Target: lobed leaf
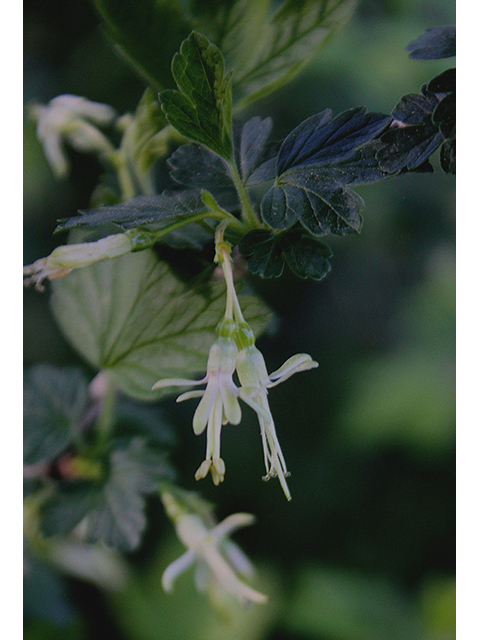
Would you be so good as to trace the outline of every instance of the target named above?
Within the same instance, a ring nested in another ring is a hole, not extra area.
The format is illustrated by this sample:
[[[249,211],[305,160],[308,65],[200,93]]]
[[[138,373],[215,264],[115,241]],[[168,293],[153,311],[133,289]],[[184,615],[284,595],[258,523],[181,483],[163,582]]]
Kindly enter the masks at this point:
[[[294,167],[330,164],[348,157],[357,148],[380,133],[389,124],[391,117],[381,113],[367,113],[365,108],[357,107],[341,113],[331,120],[332,111],[328,109],[307,119],[298,126],[286,137],[281,146],[277,158],[277,176]]]
[[[199,189],[191,189],[177,192],[166,192],[156,195],[146,195],[138,196],[119,204],[81,212],[81,215],[61,220],[55,231],[66,230],[78,227],[92,227],[114,223],[124,230],[146,225],[155,225],[173,221],[177,218],[207,210],[201,198],[201,193]]]
[[[43,460],[52,460],[71,444],[76,430],[88,404],[88,381],[84,375],[79,369],[71,367],[57,367],[47,364],[40,364],[31,368],[25,375],[23,396],[24,410],[24,459],[27,464],[34,464]]]
[[[117,445],[109,455],[106,476],[100,481],[69,480],[61,482],[54,493],[43,503],[41,511],[41,527],[44,535],[49,536],[70,531],[84,521],[83,535],[87,542],[101,541],[107,545],[129,551],[138,547],[147,523],[145,512],[145,496],[156,492],[159,482],[163,479],[172,477],[172,471],[163,454],[148,448],[144,438],[135,437],[126,445]]]
[[[162,107],[170,124],[176,128],[179,133],[196,142],[202,143],[222,157],[228,160],[232,158],[231,121],[231,74],[224,74],[224,61],[220,50],[204,36],[194,30],[187,39],[183,41],[179,52],[175,54],[172,63],[172,72],[179,90],[165,90],[160,96]]]
[[[298,220],[311,233],[317,236],[323,235],[329,232],[339,235],[360,231],[361,225],[361,219],[359,213],[363,206],[363,200],[354,192],[333,178],[331,172],[325,171],[320,168],[313,168],[306,170],[293,170],[283,174],[273,187],[266,193],[261,203],[261,212],[263,220],[273,229],[286,229],[290,227]]]
[[[423,59],[427,60],[451,57],[456,55],[456,28],[453,26],[442,26],[428,29],[414,41],[410,42],[406,47],[409,52],[409,57],[416,59]]]
[[[161,378],[180,377],[185,378],[205,369],[210,346],[214,338],[214,330],[224,311],[225,286],[220,282],[195,286],[178,278],[167,264],[159,261],[150,249],[93,265],[52,282],[52,309],[61,329],[74,348],[95,368],[109,370],[118,387],[127,395],[143,400],[153,400],[161,395],[162,391],[151,391],[152,384]],[[241,295],[241,302],[245,317],[255,331],[260,331],[268,320],[268,311],[256,297]]]
[[[251,272],[259,275],[264,278],[278,277],[283,274],[285,263],[289,266],[293,273],[302,278],[308,278],[316,280],[321,280],[330,272],[331,266],[328,259],[333,255],[328,247],[303,230],[298,228],[278,233],[263,229],[253,230],[244,236],[239,245],[240,252],[249,259],[249,268]]]
[[[415,169],[424,163],[435,150],[439,147],[443,140],[443,136],[438,127],[433,121],[432,116],[439,100],[436,95],[425,90],[424,94],[410,94],[403,96],[401,100],[394,108],[392,112],[394,119],[391,127],[381,137],[382,146],[377,153],[377,158],[381,169],[393,173],[405,169],[410,170]]]

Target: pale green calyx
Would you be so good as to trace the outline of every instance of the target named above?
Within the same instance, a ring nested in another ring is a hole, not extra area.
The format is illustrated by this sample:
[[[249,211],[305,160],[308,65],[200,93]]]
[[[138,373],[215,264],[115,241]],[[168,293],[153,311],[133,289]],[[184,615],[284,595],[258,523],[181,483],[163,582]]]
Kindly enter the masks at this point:
[[[81,243],[59,246],[47,257],[37,260],[23,269],[25,287],[34,284],[37,290],[43,291],[43,280],[48,279],[53,279],[67,275],[73,269],[82,268],[103,260],[118,257],[132,251],[133,244],[128,232],[108,236],[95,242]]]
[[[65,94],[55,97],[46,105],[35,104],[30,109],[30,114],[37,122],[37,136],[43,147],[46,156],[57,178],[66,176],[69,170],[69,162],[63,145],[66,140],[75,150],[102,153],[111,153],[115,149],[98,127],[109,125],[116,116],[115,110],[108,105],[90,101],[83,97]]]
[[[250,587],[239,578],[237,574],[247,577],[254,571],[249,560],[237,545],[228,539],[231,534],[239,528],[253,524],[254,516],[244,513],[237,513],[229,516],[218,524],[211,526],[198,514],[191,511],[177,500],[169,491],[163,491],[161,497],[165,508],[175,527],[177,536],[187,549],[183,555],[167,567],[162,577],[162,585],[166,592],[172,592],[174,581],[192,565],[196,566],[196,586],[201,590],[207,590],[213,597],[218,589],[229,594],[243,604],[258,603],[266,603],[267,597]]]

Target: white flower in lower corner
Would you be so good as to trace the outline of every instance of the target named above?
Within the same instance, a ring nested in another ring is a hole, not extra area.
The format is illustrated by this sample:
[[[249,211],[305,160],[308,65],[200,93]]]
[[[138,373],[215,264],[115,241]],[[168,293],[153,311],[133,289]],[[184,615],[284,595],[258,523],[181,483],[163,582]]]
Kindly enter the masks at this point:
[[[240,424],[241,418],[241,410],[238,400],[238,390],[233,381],[233,375],[235,368],[238,349],[233,338],[236,327],[234,321],[224,319],[217,329],[217,338],[210,350],[208,359],[206,376],[202,380],[174,379],[163,379],[153,385],[152,390],[175,386],[193,386],[206,384],[206,388],[202,390],[195,390],[184,393],[177,398],[177,402],[196,397],[201,398],[193,417],[193,429],[195,434],[199,436],[207,427],[207,435],[206,458],[195,474],[197,480],[205,477],[210,471],[215,486],[224,480],[225,464],[220,455],[220,443],[222,426],[228,422],[234,425]]]
[[[68,141],[71,146],[80,151],[104,153],[110,153],[115,149],[104,135],[97,127],[110,124],[116,116],[115,110],[108,105],[90,101],[83,97],[66,94],[55,97],[46,105],[35,104],[30,109],[30,113],[37,122],[37,136],[43,147],[46,156],[56,176],[63,177],[69,172],[69,162],[63,147],[64,140]]]
[[[261,433],[266,471],[265,481],[273,477],[278,477],[285,495],[290,501],[291,495],[285,478],[289,475],[284,458],[277,436],[274,421],[270,410],[267,396],[269,388],[276,386],[298,372],[308,370],[319,366],[308,354],[298,354],[290,358],[276,371],[268,375],[263,356],[253,343],[238,351],[237,362],[237,372],[241,386],[239,392],[241,398],[257,412]]]
[[[199,515],[189,511],[177,502],[169,492],[162,492],[162,500],[167,512],[174,524],[178,538],[188,548],[184,554],[167,567],[162,577],[162,585],[166,592],[171,592],[176,579],[194,564],[196,568],[196,585],[199,590],[208,590],[212,593],[219,589],[232,595],[242,604],[259,603],[267,603],[267,597],[245,584],[237,575],[248,576],[253,572],[253,567],[248,559],[238,546],[229,539],[230,535],[239,528],[253,524],[255,518],[252,514],[240,513],[232,514],[216,525],[210,528]]]

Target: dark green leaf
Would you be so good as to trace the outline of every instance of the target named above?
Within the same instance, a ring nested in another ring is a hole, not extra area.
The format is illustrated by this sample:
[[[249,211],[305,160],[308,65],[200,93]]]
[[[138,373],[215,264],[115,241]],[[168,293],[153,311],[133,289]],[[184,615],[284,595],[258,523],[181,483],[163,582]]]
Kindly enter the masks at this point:
[[[158,379],[166,377],[187,377],[205,368],[216,325],[223,315],[225,306],[225,286],[219,282],[194,287],[176,277],[168,265],[158,260],[152,251],[146,250],[107,261],[76,271],[51,283],[53,291],[51,302],[56,319],[68,340],[88,362],[96,368],[109,370],[119,388],[128,395],[144,400],[153,400],[161,395],[162,391],[152,392],[151,387]],[[241,295],[240,298],[245,317],[258,333],[268,320],[268,311],[255,297]]]
[[[415,40],[408,44],[407,49],[411,58],[416,59],[423,59],[427,60],[451,57],[456,55],[456,28],[453,26],[443,26],[428,29],[420,36]]]
[[[355,149],[374,137],[386,127],[391,118],[381,113],[367,113],[365,108],[357,107],[341,113],[331,120],[332,111],[328,109],[305,120],[286,137],[281,146],[277,158],[277,175],[280,175],[289,169],[294,167],[330,164],[346,158],[353,153]]]
[[[451,68],[444,71],[430,80],[427,84],[427,91],[434,93],[441,93],[456,92],[456,68]]]
[[[127,448],[115,449],[110,456],[110,466],[108,479],[103,486],[95,509],[87,514],[87,531],[86,540],[90,542],[101,540],[106,544],[127,551],[137,548],[141,541],[141,536],[146,527],[147,521],[145,513],[145,495],[156,492],[160,480],[172,477],[172,473],[163,456],[147,448],[143,438],[133,438]]]
[[[269,117],[262,119],[256,116],[245,122],[241,130],[240,138],[238,146],[238,162],[241,176],[244,182],[246,182],[258,166],[266,160],[266,155],[270,149],[267,146],[267,141],[272,129],[273,122]]]
[[[228,165],[223,159],[202,145],[196,144],[181,145],[170,157],[167,162],[170,169],[170,174],[173,179],[179,183],[188,187],[196,187],[213,191],[220,189],[230,188],[234,188]]]
[[[61,368],[46,364],[41,364],[31,368],[26,374],[24,384],[24,459],[27,464],[32,464],[44,460],[52,460],[69,445],[88,404],[88,390],[86,377],[76,368]]]
[[[234,83],[243,106],[263,97],[284,84],[301,71],[324,42],[336,30],[350,17],[356,4],[355,0],[286,0],[269,16],[264,16],[267,10],[266,1],[251,0],[248,5],[258,5],[259,14],[265,17],[254,26],[255,32],[249,46],[237,53],[238,47],[233,55],[226,54],[227,64],[235,70]],[[247,21],[244,30],[252,27]],[[244,3],[238,2],[238,9]]]
[[[414,169],[422,165],[443,141],[443,137],[437,126],[432,119],[433,112],[439,101],[438,97],[433,93],[425,92],[425,95],[415,94],[409,94],[403,97],[393,110],[392,114],[395,119],[390,128],[381,137],[381,141],[385,145],[376,153],[381,169],[393,173],[405,168],[409,170]]]
[[[166,192],[162,194],[137,196],[120,204],[82,212],[82,215],[59,221],[56,231],[69,229],[77,227],[91,227],[114,223],[124,230],[146,225],[153,227],[157,224],[171,222],[177,218],[205,211],[206,207],[201,198],[201,193],[199,189],[193,189],[176,192]]]
[[[130,0],[94,0],[95,5],[106,24],[108,33],[111,38],[120,48],[123,53],[144,76],[159,89],[169,88],[174,86],[170,65],[173,56],[182,42],[188,35],[191,30],[184,17],[180,3],[176,0],[144,0],[137,2]]]
[[[248,233],[242,240],[239,245],[240,252],[249,258],[249,270],[265,278],[279,277],[283,272],[286,262],[294,274],[302,278],[308,278],[316,280],[322,280],[332,268],[328,260],[332,255],[329,248],[305,231],[301,229],[292,229],[287,231],[276,233],[266,230],[255,230]]]
[[[179,52],[175,54],[172,63],[172,72],[179,90],[168,90],[161,93],[160,97],[163,109],[169,122],[184,136],[203,144],[227,160],[232,158],[231,121],[231,74],[224,74],[224,61],[220,50],[204,36],[193,31],[182,44]]]
[[[101,488],[100,484],[87,480],[64,480],[58,486],[53,494],[42,504],[41,513],[41,528],[43,535],[48,536],[67,533],[74,529],[97,505]]]
[[[263,220],[273,229],[285,229],[290,227],[299,219],[304,227],[313,234],[319,236],[330,232],[341,235],[360,231],[361,225],[360,211],[363,206],[363,200],[354,192],[332,178],[332,174],[322,169],[309,168],[289,171],[281,176],[276,183],[265,195],[261,203],[261,212]]]
[[[454,139],[452,140],[446,140],[443,144],[441,148],[440,156],[441,166],[445,173],[456,174],[456,140]]]
[[[456,123],[456,96],[454,93],[450,93],[443,97],[437,105],[432,115],[433,123],[438,126],[444,138],[451,138],[454,134]]]
[[[172,472],[163,455],[148,448],[143,438],[137,437],[132,439],[128,445],[118,446],[110,454],[105,478],[100,482],[74,481],[64,481],[59,484],[53,494],[42,506],[41,514],[42,532],[47,536],[68,533],[81,522],[85,522],[84,538],[89,542],[102,541],[106,544],[128,551],[138,547],[147,522],[145,514],[145,496],[155,492],[161,479],[172,478]]]

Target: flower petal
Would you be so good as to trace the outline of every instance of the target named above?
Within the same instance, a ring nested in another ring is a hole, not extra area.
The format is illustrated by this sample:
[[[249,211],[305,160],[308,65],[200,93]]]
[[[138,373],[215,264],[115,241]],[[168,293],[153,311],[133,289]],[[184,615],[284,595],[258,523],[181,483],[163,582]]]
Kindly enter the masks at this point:
[[[177,577],[191,566],[195,560],[196,554],[193,549],[189,549],[181,556],[167,567],[162,576],[161,582],[163,587],[166,592],[170,592],[173,588],[173,584]]]
[[[318,362],[314,361],[309,354],[296,354],[288,359],[280,368],[269,375],[270,383],[267,384],[268,389],[284,381],[296,373],[318,367]]]
[[[210,413],[218,393],[218,381],[216,377],[211,377],[209,380],[202,398],[194,414],[193,421],[193,429],[195,434],[198,435],[204,431],[207,424]]]
[[[194,386],[198,385],[203,384],[207,381],[206,375],[203,379],[199,380],[193,380],[178,378],[162,379],[158,381],[152,386],[152,390],[174,386]]]

